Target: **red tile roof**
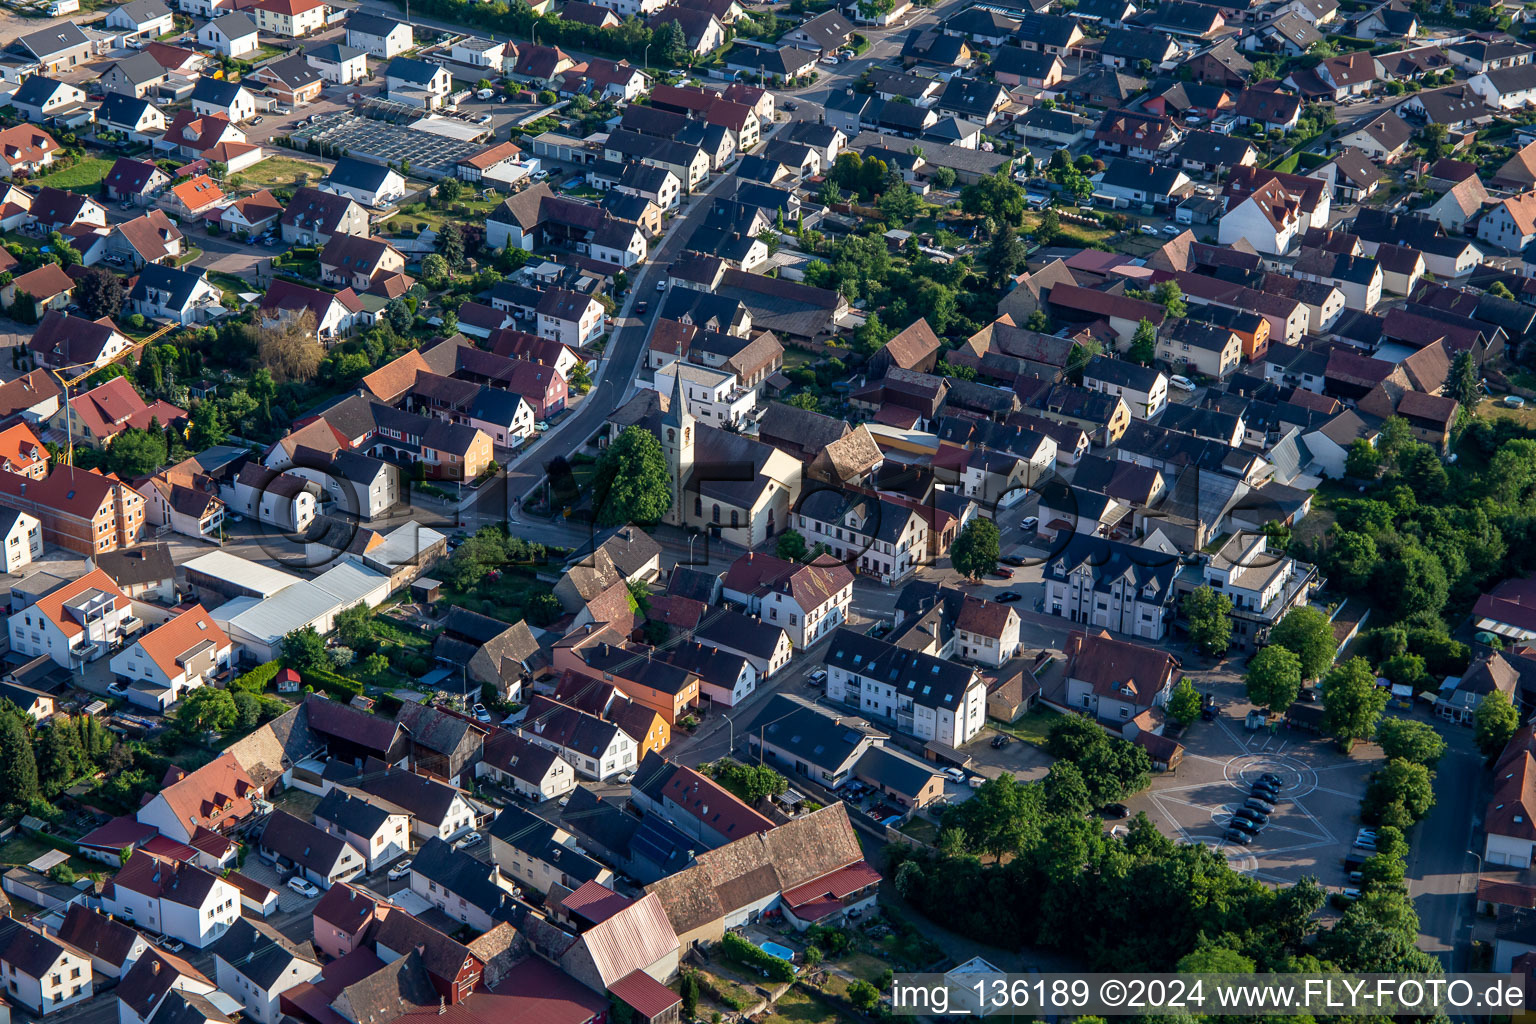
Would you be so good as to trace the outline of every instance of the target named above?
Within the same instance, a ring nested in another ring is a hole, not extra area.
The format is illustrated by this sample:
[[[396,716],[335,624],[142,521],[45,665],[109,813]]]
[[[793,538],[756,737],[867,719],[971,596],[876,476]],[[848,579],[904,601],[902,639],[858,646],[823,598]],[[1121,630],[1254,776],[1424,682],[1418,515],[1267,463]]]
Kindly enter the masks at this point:
[[[639,969],[609,986],[609,992],[635,1010],[640,1017],[654,1020],[681,1002],[680,996]]]
[[[815,920],[839,909],[844,898],[868,886],[878,884],[882,876],[863,859],[784,892],[782,898],[800,920]]]

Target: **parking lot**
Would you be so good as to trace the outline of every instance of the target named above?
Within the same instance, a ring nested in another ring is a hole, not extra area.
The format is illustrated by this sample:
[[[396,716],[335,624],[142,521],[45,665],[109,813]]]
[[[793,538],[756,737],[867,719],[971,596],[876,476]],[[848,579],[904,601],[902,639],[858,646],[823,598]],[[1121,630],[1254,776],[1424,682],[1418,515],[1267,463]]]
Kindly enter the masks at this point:
[[[1281,885],[1310,876],[1332,890],[1348,885],[1344,862],[1357,832],[1359,803],[1368,775],[1382,763],[1378,747],[1360,744],[1351,756],[1340,754],[1331,739],[1276,726],[1249,732],[1242,723],[1251,706],[1245,700],[1218,693],[1221,712],[1213,722],[1197,722],[1184,734],[1185,758],[1175,771],[1156,776],[1150,789],[1127,802],[1132,812],[1145,811],[1162,832],[1180,841],[1205,843],[1221,850],[1235,869]],[[1273,815],[1248,846],[1224,838],[1233,811],[1242,806],[1254,781],[1269,772],[1282,779]]]

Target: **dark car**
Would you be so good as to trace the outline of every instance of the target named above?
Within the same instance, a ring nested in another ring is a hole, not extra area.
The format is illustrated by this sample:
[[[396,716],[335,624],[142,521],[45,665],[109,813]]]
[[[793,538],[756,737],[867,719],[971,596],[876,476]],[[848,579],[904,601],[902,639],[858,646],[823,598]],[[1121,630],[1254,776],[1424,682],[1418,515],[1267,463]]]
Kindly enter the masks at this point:
[[[1279,786],[1283,781],[1281,777],[1274,773],[1264,773],[1259,777],[1258,782]]]
[[[1127,806],[1122,803],[1113,803],[1108,805],[1104,808],[1104,812],[1108,817],[1120,819],[1127,818],[1130,812]]]
[[[1261,830],[1263,826],[1244,818],[1234,816],[1228,821],[1229,828],[1240,830],[1252,834],[1256,834]]]
[[[648,301],[643,300],[636,302],[634,309],[635,314],[641,316],[645,315],[648,311],[649,305]]]
[[[1004,591],[992,599],[998,603],[1012,603],[1021,600],[1022,596],[1020,593],[1013,591]]]
[[[1308,703],[1316,703],[1320,699],[1318,691],[1314,688],[1308,687],[1302,689],[1299,693],[1298,698],[1300,701]]]
[[[1275,809],[1275,804],[1271,801],[1259,795],[1252,795],[1245,801],[1244,806],[1245,809],[1255,810],[1266,815],[1273,813]]]
[[[1230,827],[1225,833],[1225,837],[1228,841],[1243,845],[1249,845],[1252,841],[1252,836],[1244,832]]]
[[[1214,721],[1218,713],[1215,705],[1207,704],[1202,707],[1201,712],[1201,719],[1204,721]]]
[[[1238,809],[1234,812],[1234,816],[1248,820],[1260,825],[1267,824],[1269,817],[1267,813],[1262,810],[1247,806]]]
[[[1005,748],[1012,742],[1012,738],[1006,734],[1000,733],[993,738],[991,742],[991,747],[995,749]]]
[[[1026,565],[1026,560],[1019,556],[1005,556],[999,559],[1004,564],[1015,567],[1022,567]]]
[[[1279,784],[1260,780],[1254,782],[1250,787],[1252,791],[1256,793],[1262,792],[1278,793],[1280,788]]]

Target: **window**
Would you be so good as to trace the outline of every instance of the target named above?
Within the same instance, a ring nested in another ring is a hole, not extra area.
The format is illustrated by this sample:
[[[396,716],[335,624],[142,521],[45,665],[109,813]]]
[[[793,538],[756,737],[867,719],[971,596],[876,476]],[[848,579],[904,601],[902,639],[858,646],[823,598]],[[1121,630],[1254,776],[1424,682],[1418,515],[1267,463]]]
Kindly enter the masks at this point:
[[[712,506],[712,520],[715,524],[719,524],[721,521],[720,508],[717,503]]]

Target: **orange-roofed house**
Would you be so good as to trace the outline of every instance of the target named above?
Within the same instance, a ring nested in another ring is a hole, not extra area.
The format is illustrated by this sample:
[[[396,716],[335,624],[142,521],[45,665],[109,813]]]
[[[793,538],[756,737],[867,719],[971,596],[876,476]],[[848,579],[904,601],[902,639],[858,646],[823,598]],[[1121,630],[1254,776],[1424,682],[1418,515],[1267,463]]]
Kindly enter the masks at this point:
[[[31,428],[26,423],[18,423],[0,432],[0,471],[18,474],[39,481],[47,476],[50,455]]]
[[[1519,251],[1536,239],[1536,194],[1526,193],[1497,203],[1479,222],[1477,236],[1480,240],[1507,250]]]
[[[199,174],[180,184],[171,186],[169,190],[170,194],[167,203],[172,210],[182,216],[195,217],[215,206],[224,198],[224,194],[217,184],[205,174]]]
[[[60,149],[59,145],[49,133],[33,125],[24,123],[0,132],[0,162],[4,167],[7,179],[18,174],[33,174],[51,165]]]
[[[124,430],[131,427],[143,430],[156,423],[163,428],[188,420],[187,411],[161,400],[148,405],[127,378],[116,377],[70,400],[67,410],[57,412],[49,424],[55,430],[72,432],[73,442],[104,449]]]
[[[327,7],[323,0],[262,0],[248,12],[254,15],[258,29],[272,34],[293,38],[301,37],[324,27]]]
[[[144,499],[139,493],[113,476],[67,466],[58,466],[42,481],[0,472],[0,503],[36,517],[42,524],[44,541],[83,555],[112,551],[136,544],[145,525]],[[37,653],[49,653],[45,644]]]
[[[47,263],[29,272],[16,277],[0,291],[0,298],[9,310],[23,293],[30,298],[32,306],[30,322],[36,323],[48,310],[65,308],[71,299],[74,282],[58,264]],[[12,311],[13,320],[16,314]]]
[[[220,211],[219,223],[224,230],[239,237],[255,236],[275,227],[284,210],[283,205],[266,189],[238,200]]]
[[[218,673],[230,667],[234,647],[227,636],[211,618],[200,603],[170,619],[112,657],[110,667],[120,684],[126,687],[126,698],[130,702],[162,713],[188,692],[208,683]]]
[[[233,754],[227,752],[190,773],[175,767],[169,770],[159,792],[136,812],[136,818],[141,822],[157,827],[161,833],[179,842],[189,843],[200,827],[217,832],[225,832],[250,818],[256,809],[253,801],[264,797],[263,790],[240,765]]]
[[[115,644],[143,626],[133,614],[130,600],[103,570],[94,570],[40,598],[33,604],[11,615],[9,619],[11,650],[29,657],[49,656],[58,665],[72,670],[99,659]]]

